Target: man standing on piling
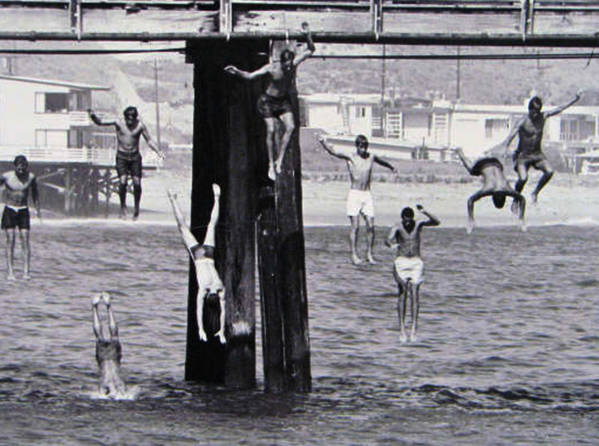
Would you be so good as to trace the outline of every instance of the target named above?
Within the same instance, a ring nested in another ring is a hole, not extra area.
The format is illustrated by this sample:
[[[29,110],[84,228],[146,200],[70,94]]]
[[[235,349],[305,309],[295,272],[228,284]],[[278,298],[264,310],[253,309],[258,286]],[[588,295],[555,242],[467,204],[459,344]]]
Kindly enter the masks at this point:
[[[328,143],[323,135],[319,135],[318,140],[326,151],[334,157],[345,160],[347,164],[351,186],[347,199],[347,214],[350,220],[351,227],[350,234],[351,260],[356,265],[364,263],[357,254],[357,242],[359,227],[359,220],[360,214],[364,219],[368,236],[367,252],[366,261],[372,264],[376,263],[372,252],[375,238],[374,217],[374,203],[370,187],[372,170],[375,162],[397,174],[395,167],[378,157],[368,153],[368,139],[363,135],[358,135],[355,140],[356,152],[351,154],[346,154],[338,152]]]
[[[90,109],[88,111],[90,118],[96,125],[107,126],[114,126],[118,145],[116,159],[116,168],[119,180],[120,218],[126,218],[126,205],[127,185],[128,175],[132,177],[134,196],[134,209],[133,220],[137,219],[139,215],[139,209],[142,191],[141,185],[142,169],[142,158],[139,148],[140,137],[143,136],[150,148],[163,160],[164,154],[158,146],[153,141],[145,125],[139,118],[137,109],[131,105],[123,111],[124,118],[124,122],[118,122],[115,120],[103,121]]]
[[[296,70],[298,65],[312,55],[315,50],[308,24],[304,22],[302,26],[302,31],[306,38],[307,46],[302,52],[297,55],[291,50],[287,48],[281,52],[279,60],[267,64],[253,72],[243,71],[232,65],[226,66],[224,70],[229,74],[240,77],[245,80],[251,80],[268,74],[268,85],[265,91],[258,99],[257,108],[266,125],[266,143],[269,162],[268,177],[274,181],[277,175],[281,173],[281,165],[288,145],[295,128],[294,118],[290,95],[295,89]],[[277,120],[284,126],[284,132],[281,138],[277,157],[275,152],[276,148],[275,140]]]

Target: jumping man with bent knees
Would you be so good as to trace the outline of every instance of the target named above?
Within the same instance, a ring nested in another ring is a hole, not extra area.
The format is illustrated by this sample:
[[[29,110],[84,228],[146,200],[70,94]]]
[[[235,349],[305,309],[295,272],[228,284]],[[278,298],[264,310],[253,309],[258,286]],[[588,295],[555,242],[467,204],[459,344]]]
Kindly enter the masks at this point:
[[[398,300],[397,307],[400,329],[400,339],[402,343],[407,340],[405,329],[406,307],[408,296],[410,300],[412,320],[410,335],[410,340],[415,340],[419,310],[419,292],[423,274],[423,263],[420,252],[421,231],[424,226],[436,226],[440,225],[440,220],[425,210],[419,204],[415,207],[429,219],[415,223],[413,208],[405,207],[401,213],[402,222],[391,228],[385,244],[390,247],[396,247],[397,256],[394,262],[394,277],[398,285]]]
[[[351,226],[350,234],[351,260],[355,265],[364,263],[357,254],[357,241],[361,214],[364,219],[368,236],[367,253],[367,262],[376,264],[372,253],[375,235],[374,220],[374,203],[370,187],[372,170],[375,163],[383,166],[396,173],[396,169],[389,163],[374,155],[368,153],[368,139],[363,135],[358,135],[355,141],[356,151],[350,155],[335,151],[321,134],[318,139],[322,146],[330,155],[346,161],[349,173],[350,183],[350,189],[348,194],[346,207]]]
[[[16,280],[14,273],[15,230],[18,226],[22,245],[24,260],[24,266],[23,279],[30,279],[30,244],[29,240],[30,218],[28,203],[29,190],[31,192],[32,200],[36,208],[38,218],[41,218],[40,204],[36,177],[29,170],[29,166],[26,156],[18,155],[14,160],[14,171],[4,173],[0,177],[0,186],[4,185],[6,189],[6,204],[2,215],[1,228],[5,230],[7,243],[6,249],[8,280]]]
[[[284,49],[280,55],[280,59],[268,64],[253,72],[243,71],[232,65],[225,67],[227,73],[240,77],[245,80],[252,80],[261,76],[267,75],[269,80],[266,90],[258,99],[257,108],[260,115],[264,120],[266,127],[266,143],[269,162],[268,176],[271,180],[275,181],[275,176],[281,173],[281,165],[288,145],[295,128],[294,118],[289,94],[294,91],[297,66],[313,54],[315,50],[310,31],[307,23],[302,23],[302,31],[306,38],[307,46],[301,53],[297,55],[289,49]],[[275,157],[276,123],[277,119],[284,125],[284,132],[281,138],[278,157]]]
[[[216,335],[221,343],[225,343],[225,288],[215,267],[214,261],[215,239],[215,231],[219,216],[219,210],[220,188],[217,184],[213,184],[214,202],[204,241],[201,245],[187,227],[185,220],[176,200],[176,196],[170,191],[167,192],[183,242],[194,262],[198,289],[196,301],[196,313],[200,340],[207,341],[207,336],[203,326],[203,309],[206,298],[215,297],[219,299],[220,307],[220,327]]]
[[[514,168],[519,176],[515,185],[515,189],[518,193],[522,192],[528,178],[528,170],[532,167],[543,172],[543,174],[531,195],[532,203],[536,203],[539,192],[552,178],[554,172],[548,160],[542,151],[542,141],[545,122],[547,118],[557,115],[581,99],[582,91],[580,89],[573,99],[566,103],[548,111],[541,113],[542,103],[540,98],[536,96],[529,101],[528,108],[528,115],[518,121],[506,138],[499,146],[504,146],[507,153],[510,144],[517,134],[519,138],[518,145],[513,155]],[[514,201],[512,205],[512,211],[516,213],[519,205]]]
[[[122,354],[122,348],[119,340],[118,329],[112,309],[110,294],[103,292],[99,295],[94,297],[92,301],[93,325],[93,329],[97,340],[96,345],[96,358],[101,375],[100,379],[99,388],[100,393],[112,397],[123,397],[126,392],[126,386],[120,375],[120,370]],[[109,337],[104,337],[104,325],[98,313],[98,307],[101,303],[105,304],[107,312]]]
[[[526,229],[524,217],[525,209],[525,198],[510,186],[504,175],[503,166],[497,158],[493,157],[484,157],[477,160],[473,163],[466,157],[461,149],[457,149],[456,152],[464,166],[472,176],[483,176],[483,184],[480,190],[474,193],[468,200],[467,206],[468,212],[468,221],[467,232],[471,233],[474,227],[474,203],[484,197],[491,196],[494,204],[496,208],[500,209],[504,206],[507,195],[512,197],[518,208],[518,214],[521,224],[521,228],[524,232]]]
[[[132,177],[134,196],[134,211],[133,218],[137,219],[139,215],[139,209],[142,191],[141,185],[142,169],[142,157],[139,148],[140,137],[143,136],[150,148],[157,153],[160,158],[164,158],[164,154],[157,146],[152,139],[145,125],[139,118],[137,108],[130,106],[123,111],[124,118],[124,122],[118,122],[115,120],[103,121],[89,109],[88,112],[91,119],[96,125],[105,126],[114,126],[116,133],[118,145],[116,159],[116,168],[119,180],[120,218],[126,218],[126,205],[127,185],[128,175]]]

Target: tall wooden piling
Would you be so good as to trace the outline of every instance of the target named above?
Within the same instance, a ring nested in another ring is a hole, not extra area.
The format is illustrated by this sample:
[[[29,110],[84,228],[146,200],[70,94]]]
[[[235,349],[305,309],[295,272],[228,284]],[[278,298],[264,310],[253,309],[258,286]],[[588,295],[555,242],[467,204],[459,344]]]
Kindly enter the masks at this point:
[[[197,284],[192,263],[190,269],[188,307],[188,327],[185,377],[189,380],[223,383],[229,387],[246,388],[255,386],[255,248],[256,154],[264,142],[260,130],[263,124],[255,111],[255,104],[261,91],[260,83],[242,82],[224,72],[224,67],[230,63],[250,72],[258,68],[266,61],[257,54],[267,51],[267,43],[256,41],[217,42],[211,41],[187,41],[187,60],[194,64],[194,84],[195,92],[194,115],[193,165],[191,224],[192,231],[198,240],[202,240],[212,207],[212,182],[218,183],[222,189],[220,218],[216,233],[216,265],[226,288],[226,328],[227,344],[221,345],[215,337],[200,343],[196,319],[196,302]]]

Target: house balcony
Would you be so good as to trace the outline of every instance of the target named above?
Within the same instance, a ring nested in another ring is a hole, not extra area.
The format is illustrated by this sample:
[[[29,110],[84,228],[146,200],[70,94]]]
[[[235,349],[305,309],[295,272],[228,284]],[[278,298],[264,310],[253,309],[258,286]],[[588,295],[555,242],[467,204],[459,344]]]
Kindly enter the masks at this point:
[[[91,119],[89,117],[87,111],[71,111],[68,113],[69,117],[69,127],[86,127],[92,125]]]

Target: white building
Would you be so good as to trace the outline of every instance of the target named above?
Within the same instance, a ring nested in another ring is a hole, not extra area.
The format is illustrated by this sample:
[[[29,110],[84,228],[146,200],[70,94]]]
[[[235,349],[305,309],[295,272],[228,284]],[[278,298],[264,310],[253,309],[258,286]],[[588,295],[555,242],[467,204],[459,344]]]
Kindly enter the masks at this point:
[[[468,156],[475,157],[503,140],[516,121],[527,114],[527,103],[520,105],[490,105],[455,103],[442,99],[433,99],[406,97],[396,98],[386,98],[382,107],[380,95],[332,95],[316,94],[303,96],[305,123],[309,127],[321,128],[331,135],[354,135],[361,133],[370,138],[377,137],[396,142],[405,147],[425,147],[434,148],[461,147]],[[562,113],[547,120],[544,132],[544,144],[560,144],[564,147],[581,142],[594,140],[599,141],[599,106],[572,106]],[[551,104],[543,106],[545,110],[553,108]]]
[[[93,132],[98,130],[89,120],[87,109],[92,108],[92,91],[107,91],[109,87],[70,82],[5,75],[0,75],[0,155],[5,158],[15,153],[27,153],[35,149],[50,149],[54,152],[60,151],[67,152],[69,148],[81,148],[93,140]]]

